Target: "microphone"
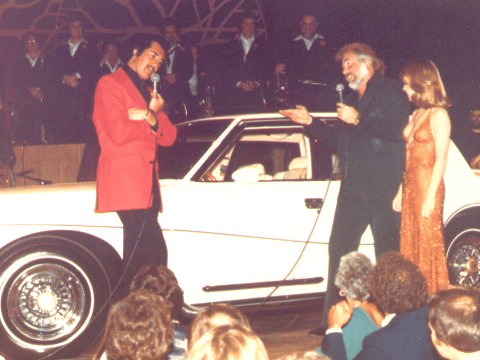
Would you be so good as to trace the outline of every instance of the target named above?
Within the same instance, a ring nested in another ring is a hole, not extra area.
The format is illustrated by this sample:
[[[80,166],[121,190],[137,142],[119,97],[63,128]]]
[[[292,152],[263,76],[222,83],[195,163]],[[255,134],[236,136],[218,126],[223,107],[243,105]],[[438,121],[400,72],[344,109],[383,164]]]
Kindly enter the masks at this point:
[[[153,83],[154,88],[154,92],[157,92],[157,84],[160,80],[160,78],[159,74],[155,73],[152,73],[150,79]]]
[[[337,84],[335,88],[339,95],[339,97],[340,103],[341,103],[345,102],[343,100],[343,95],[344,85],[342,83],[338,83],[340,84]]]

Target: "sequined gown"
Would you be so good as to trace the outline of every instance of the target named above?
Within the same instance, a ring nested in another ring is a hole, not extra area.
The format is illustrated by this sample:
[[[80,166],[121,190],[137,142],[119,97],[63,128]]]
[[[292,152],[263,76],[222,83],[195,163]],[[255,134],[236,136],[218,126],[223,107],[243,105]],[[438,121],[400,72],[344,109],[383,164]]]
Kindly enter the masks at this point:
[[[445,188],[442,180],[435,197],[435,207],[431,215],[427,218],[422,217],[421,210],[432,175],[435,158],[435,148],[434,139],[431,131],[429,114],[427,119],[414,131],[413,138],[407,145],[406,152],[406,164],[403,179],[403,190],[401,220],[401,230],[400,251],[408,259],[419,265],[428,282],[430,294],[447,287],[449,283],[445,255],[443,235],[443,223],[442,219]]]

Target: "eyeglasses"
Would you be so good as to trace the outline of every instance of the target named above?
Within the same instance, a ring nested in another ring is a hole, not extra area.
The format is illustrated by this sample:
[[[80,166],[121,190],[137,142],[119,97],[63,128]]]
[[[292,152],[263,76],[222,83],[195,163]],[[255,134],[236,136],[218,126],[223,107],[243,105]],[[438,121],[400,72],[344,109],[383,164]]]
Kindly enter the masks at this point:
[[[37,42],[37,41],[33,39],[34,40],[28,40],[27,43],[32,44],[38,43]]]

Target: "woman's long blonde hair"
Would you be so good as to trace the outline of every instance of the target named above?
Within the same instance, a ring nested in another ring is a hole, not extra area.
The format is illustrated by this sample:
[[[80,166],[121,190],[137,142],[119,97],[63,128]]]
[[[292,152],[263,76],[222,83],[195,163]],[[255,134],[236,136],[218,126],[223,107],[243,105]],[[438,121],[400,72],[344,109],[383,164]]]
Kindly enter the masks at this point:
[[[422,61],[411,61],[404,66],[400,73],[400,79],[411,87],[415,94],[412,99],[413,103],[422,108],[440,107],[447,108],[451,106],[451,103],[445,90],[444,85],[437,67],[432,60],[426,60]]]

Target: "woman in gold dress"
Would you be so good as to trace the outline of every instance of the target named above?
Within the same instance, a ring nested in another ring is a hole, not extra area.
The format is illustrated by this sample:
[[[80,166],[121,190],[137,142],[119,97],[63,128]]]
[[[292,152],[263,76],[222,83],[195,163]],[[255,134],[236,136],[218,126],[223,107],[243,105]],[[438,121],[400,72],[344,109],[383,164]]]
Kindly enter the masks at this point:
[[[406,161],[402,184],[393,202],[393,209],[401,212],[401,230],[400,251],[408,259],[418,264],[427,279],[430,293],[434,294],[437,290],[447,288],[449,284],[443,236],[443,207],[445,190],[443,180],[446,165],[451,126],[447,109],[450,103],[437,67],[431,60],[409,62],[402,70],[400,76],[404,84],[403,88],[409,99],[417,108],[412,114],[403,134],[406,145]]]

